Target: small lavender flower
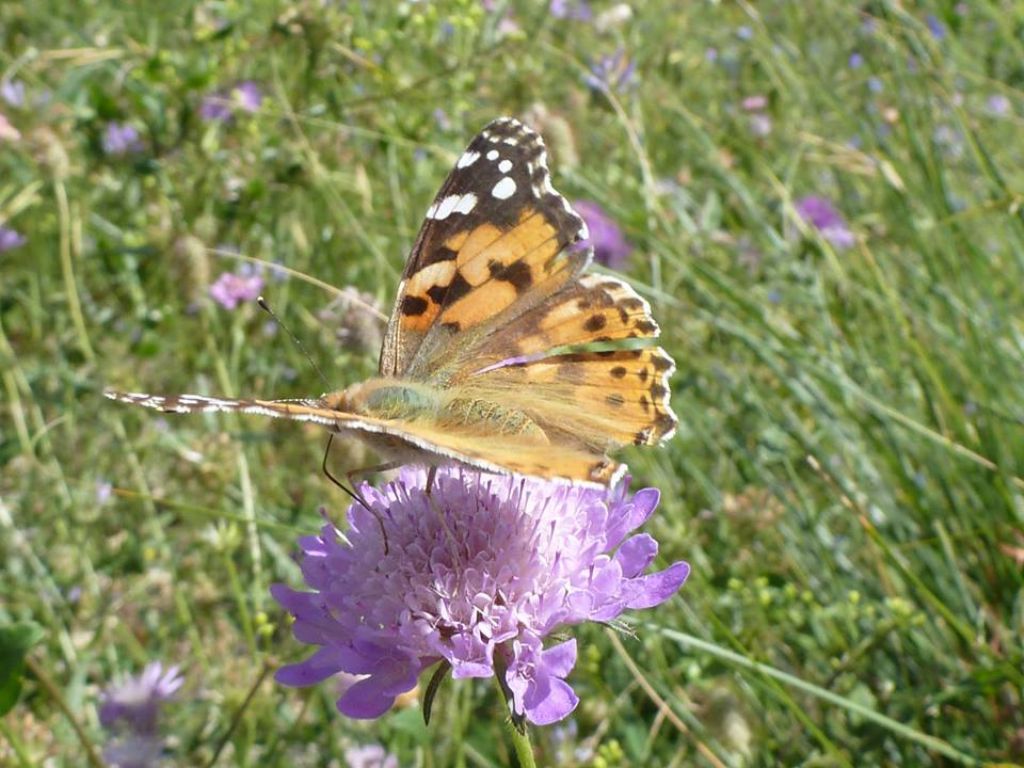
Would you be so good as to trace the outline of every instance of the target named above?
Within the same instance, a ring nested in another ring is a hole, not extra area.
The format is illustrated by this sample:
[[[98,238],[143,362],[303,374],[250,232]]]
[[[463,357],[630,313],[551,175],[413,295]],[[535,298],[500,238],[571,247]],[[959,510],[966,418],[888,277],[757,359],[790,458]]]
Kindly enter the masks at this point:
[[[941,20],[935,14],[928,14],[926,17],[926,24],[933,38],[938,41],[943,40],[947,34],[947,29]]]
[[[855,51],[850,54],[848,61],[848,65],[850,69],[859,69],[864,63],[863,55]]]
[[[1012,106],[1009,98],[1002,94],[994,94],[989,96],[986,102],[987,109],[993,115],[1000,117],[1004,117],[1010,113]]]
[[[381,744],[369,744],[347,748],[343,754],[348,768],[399,768],[397,756],[389,753]]]
[[[744,41],[748,41],[752,39],[754,35],[752,28],[746,25],[742,25],[736,29],[736,36],[740,39]]]
[[[551,0],[549,7],[549,12],[554,18],[562,20],[567,19],[581,21],[590,21],[593,15],[590,5],[584,0]]]
[[[228,91],[219,90],[205,96],[200,104],[199,111],[200,118],[208,122],[227,122],[232,118],[236,109],[244,112],[253,113],[258,111],[262,104],[263,95],[257,83],[251,79],[240,83]]]
[[[623,49],[619,49],[615,53],[603,57],[593,62],[590,67],[590,73],[584,77],[584,83],[594,91],[603,92],[620,92],[628,90],[636,84],[635,76],[636,70],[635,62],[627,56]]]
[[[21,246],[27,242],[27,238],[15,230],[6,226],[0,225],[0,253],[8,251]]]
[[[119,726],[134,733],[149,735],[155,734],[157,717],[162,704],[171,698],[184,682],[177,666],[169,667],[165,672],[160,662],[154,662],[147,665],[139,676],[131,676],[123,678],[107,688],[103,694],[99,713],[101,724],[110,731]]]
[[[855,238],[843,217],[828,199],[820,196],[811,195],[798,199],[794,205],[796,212],[804,222],[815,229],[836,248],[842,250],[852,247],[855,243]]]
[[[626,610],[649,608],[664,602],[680,588],[690,571],[686,562],[677,562],[662,571],[645,574],[657,554],[658,544],[648,534],[628,535],[648,519],[659,501],[658,490],[645,488],[628,499],[626,484],[610,490],[479,473],[459,466],[439,469],[429,496],[424,489],[424,469],[406,466],[395,481],[378,490],[365,483],[359,491],[374,513],[354,503],[349,509],[347,539],[328,521],[319,535],[301,538],[303,576],[313,592],[299,592],[280,584],[272,586],[273,597],[295,617],[295,638],[319,648],[308,660],[279,669],[276,680],[285,685],[310,686],[342,671],[365,676],[337,699],[338,710],[350,717],[375,718],[389,710],[398,695],[414,687],[422,670],[442,661],[449,663],[454,678],[490,677],[503,668],[512,711],[539,726],[561,720],[575,708],[579,700],[565,679],[577,660],[575,639],[545,648],[543,639],[562,628],[587,621],[610,622]]]
[[[223,272],[210,287],[209,291],[210,297],[225,309],[233,310],[241,303],[255,300],[263,290],[264,280],[260,272],[250,269],[240,269],[238,273],[228,272]]]
[[[872,76],[868,78],[867,83],[869,90],[873,93],[881,93],[884,89],[884,85],[881,79],[876,76]]]
[[[246,112],[253,113],[258,111],[262,104],[263,96],[258,84],[250,80],[240,82],[231,93],[239,109]]]
[[[748,116],[748,127],[752,135],[758,138],[764,138],[771,134],[773,127],[773,123],[771,117],[765,114],[753,114]]]
[[[105,480],[97,480],[95,483],[95,499],[98,506],[106,505],[112,497],[113,493],[113,487],[111,483]]]
[[[762,110],[766,108],[768,102],[767,97],[761,94],[756,94],[744,98],[741,102],[741,106],[743,110],[752,112]]]
[[[625,267],[633,249],[620,228],[598,203],[588,200],[575,201],[574,207],[585,220],[590,236],[579,243],[579,248],[593,247],[595,260],[602,265],[614,269],[621,269]]]
[[[105,154],[113,156],[122,155],[138,151],[143,147],[137,129],[128,123],[109,122],[105,128],[102,143],[102,147]]]
[[[10,106],[17,108],[23,107],[25,103],[25,87],[22,81],[5,79],[0,81],[0,97]]]

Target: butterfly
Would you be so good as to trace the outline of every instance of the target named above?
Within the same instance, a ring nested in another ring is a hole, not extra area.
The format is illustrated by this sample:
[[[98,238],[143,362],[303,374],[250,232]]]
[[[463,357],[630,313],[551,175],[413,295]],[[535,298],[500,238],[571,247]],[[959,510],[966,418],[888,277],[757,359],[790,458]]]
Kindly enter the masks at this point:
[[[600,486],[615,484],[626,468],[607,454],[622,445],[657,445],[672,436],[678,421],[669,404],[673,359],[658,346],[623,348],[626,339],[652,339],[660,334],[647,302],[620,278],[586,271],[593,251],[578,244],[589,237],[585,222],[552,186],[541,135],[513,118],[503,117],[488,123],[463,152],[429,208],[403,272],[381,350],[378,376],[339,391],[303,400],[232,399],[183,394],[166,396],[107,391],[108,398],[165,412],[183,413],[233,411],[321,424],[334,433],[355,434],[392,463],[420,463],[433,467],[453,461],[494,473],[515,473]]]

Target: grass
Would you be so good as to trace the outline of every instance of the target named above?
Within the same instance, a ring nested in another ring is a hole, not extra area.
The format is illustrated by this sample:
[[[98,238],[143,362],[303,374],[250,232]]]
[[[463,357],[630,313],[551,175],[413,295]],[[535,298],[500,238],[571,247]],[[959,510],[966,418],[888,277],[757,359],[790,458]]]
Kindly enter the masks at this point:
[[[381,743],[405,765],[506,765],[511,759],[495,692],[481,681],[444,685],[429,729],[415,704],[366,724],[336,714],[330,683],[300,692],[274,684],[267,671],[305,655],[266,589],[271,582],[301,583],[291,555],[296,537],[315,530],[319,504],[339,511],[346,501],[319,473],[323,437],[317,430],[222,416],[164,420],[106,403],[102,388],[299,396],[323,389],[301,352],[251,304],[228,312],[207,298],[211,281],[249,259],[284,265],[290,277],[267,282],[266,297],[338,386],[374,372],[376,326],[357,313],[322,312],[349,285],[388,308],[423,209],[474,131],[498,114],[528,114],[547,134],[556,184],[571,197],[598,199],[637,247],[625,274],[651,300],[677,367],[673,400],[682,428],[665,450],[627,453],[636,484],[660,487],[664,501],[647,529],[661,542],[661,561],[689,560],[694,573],[676,599],[635,619],[636,637],[580,627],[580,660],[570,680],[583,699],[569,725],[534,733],[541,762],[568,765],[967,765],[1024,760],[1024,574],[1024,346],[1024,250],[1020,10],[992,2],[952,5],[748,3],[637,3],[630,20],[600,32],[593,22],[555,18],[540,5],[350,3],[119,5],[7,4],[0,7],[0,75],[25,83],[29,105],[0,107],[21,136],[0,146],[0,219],[29,240],[0,256],[0,483],[1,623],[30,620],[43,628],[18,705],[0,721],[0,763],[75,765],[105,741],[95,709],[101,688],[153,659],[182,665],[187,685],[163,715],[171,764],[322,765],[356,744]],[[828,197],[848,220],[857,244],[841,251],[794,215],[794,202],[809,193]],[[266,96],[258,111],[221,124],[199,118],[202,97],[248,79]],[[621,88],[594,93],[582,82],[593,60],[622,49],[637,67]],[[121,156],[103,152],[103,134],[112,120],[136,127],[141,147]],[[763,94],[767,134],[740,102]],[[346,446],[338,464],[366,462],[358,447]]]

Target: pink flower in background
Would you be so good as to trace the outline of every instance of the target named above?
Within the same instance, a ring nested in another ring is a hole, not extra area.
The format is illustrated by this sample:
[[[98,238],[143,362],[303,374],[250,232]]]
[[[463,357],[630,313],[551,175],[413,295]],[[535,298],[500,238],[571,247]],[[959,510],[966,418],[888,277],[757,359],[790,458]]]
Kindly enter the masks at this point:
[[[264,279],[260,273],[248,265],[243,265],[237,273],[231,272],[223,272],[209,288],[209,293],[212,299],[226,309],[233,310],[241,303],[255,300],[262,292],[264,285]]]
[[[8,251],[21,246],[27,242],[27,238],[15,230],[4,226],[0,225],[0,253]]]
[[[123,155],[139,151],[143,146],[136,128],[127,123],[109,122],[105,129],[102,141],[102,148],[105,153],[112,156]]]
[[[263,100],[263,94],[257,83],[251,80],[245,80],[227,91],[219,90],[204,97],[199,108],[199,117],[207,122],[217,121],[226,122],[232,118],[236,110],[249,113],[253,113],[259,110]]]

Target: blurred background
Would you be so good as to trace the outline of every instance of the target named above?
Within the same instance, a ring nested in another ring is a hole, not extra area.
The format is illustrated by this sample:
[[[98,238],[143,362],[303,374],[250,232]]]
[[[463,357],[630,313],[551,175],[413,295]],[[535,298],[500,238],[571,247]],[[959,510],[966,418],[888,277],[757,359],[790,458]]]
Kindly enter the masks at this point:
[[[572,766],[973,764],[1024,760],[1022,629],[1024,622],[1024,259],[1022,101],[1024,12],[1016,2],[536,2],[201,2],[0,3],[0,625],[36,624],[19,702],[0,722],[0,764],[78,766],[109,743],[99,710],[102,693],[152,663],[179,667],[183,683],[160,708],[160,751],[139,765],[494,766],[512,764],[493,685],[465,681],[442,688],[428,729],[415,695],[379,721],[353,722],[337,715],[333,682],[298,691],[274,684],[273,668],[305,657],[267,585],[300,586],[294,539],[317,531],[321,504],[338,520],[348,500],[321,475],[322,430],[219,415],[172,418],[105,402],[102,388],[278,397],[317,395],[324,387],[300,351],[252,300],[261,292],[339,388],[374,373],[383,322],[422,215],[461,149],[495,115],[517,115],[545,134],[555,184],[588,216],[602,268],[623,274],[652,304],[678,368],[672,389],[681,429],[665,450],[627,452],[635,487],[658,486],[663,502],[647,528],[661,543],[660,564],[687,559],[694,569],[682,592],[654,613],[636,615],[633,636],[594,626],[579,628],[580,660],[570,680],[583,700],[569,721],[534,733],[540,763]],[[344,440],[333,458],[342,467],[373,461]]]

